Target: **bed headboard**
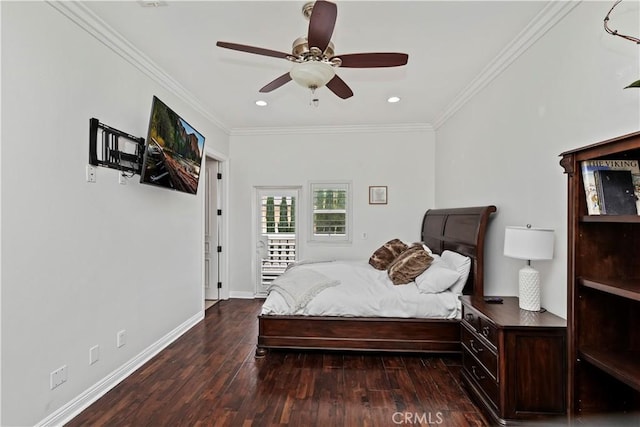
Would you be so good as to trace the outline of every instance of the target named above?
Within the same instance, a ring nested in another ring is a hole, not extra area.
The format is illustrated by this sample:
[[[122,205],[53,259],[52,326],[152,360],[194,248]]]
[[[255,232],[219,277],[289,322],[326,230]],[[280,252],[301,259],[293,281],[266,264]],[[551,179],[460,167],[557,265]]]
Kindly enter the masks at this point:
[[[486,231],[491,213],[496,212],[496,206],[490,205],[488,206],[442,209],[430,209],[425,213],[422,224],[421,240],[435,253],[440,254],[445,250],[451,250],[467,256],[471,258],[471,270],[466,284],[463,293],[484,296],[484,243]]]

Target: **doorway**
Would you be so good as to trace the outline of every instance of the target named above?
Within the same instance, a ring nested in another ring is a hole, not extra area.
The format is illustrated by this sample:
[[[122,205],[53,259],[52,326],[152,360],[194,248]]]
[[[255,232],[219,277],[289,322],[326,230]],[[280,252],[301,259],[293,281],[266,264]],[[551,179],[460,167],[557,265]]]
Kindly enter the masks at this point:
[[[256,210],[255,214],[256,222],[254,236],[256,241],[253,264],[255,268],[255,295],[259,297],[266,296],[271,282],[284,272],[289,265],[297,260],[299,255],[298,210],[300,189],[296,187],[280,187],[276,188],[256,188]]]

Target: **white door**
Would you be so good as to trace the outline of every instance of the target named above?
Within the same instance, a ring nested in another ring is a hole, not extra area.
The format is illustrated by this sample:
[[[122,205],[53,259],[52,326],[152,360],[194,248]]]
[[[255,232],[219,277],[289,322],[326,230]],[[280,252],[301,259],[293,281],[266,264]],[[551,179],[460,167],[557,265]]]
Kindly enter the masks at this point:
[[[219,265],[219,244],[221,222],[221,211],[219,177],[219,162],[207,156],[205,168],[205,231],[204,248],[205,278],[204,282],[205,292],[205,300],[219,300],[219,295],[220,270]]]
[[[265,296],[269,286],[274,279],[284,272],[288,265],[297,260],[299,255],[298,244],[298,213],[300,188],[296,187],[283,187],[279,188],[256,188],[256,225],[254,235],[255,247],[254,256],[255,276],[256,280],[255,289],[256,296]]]

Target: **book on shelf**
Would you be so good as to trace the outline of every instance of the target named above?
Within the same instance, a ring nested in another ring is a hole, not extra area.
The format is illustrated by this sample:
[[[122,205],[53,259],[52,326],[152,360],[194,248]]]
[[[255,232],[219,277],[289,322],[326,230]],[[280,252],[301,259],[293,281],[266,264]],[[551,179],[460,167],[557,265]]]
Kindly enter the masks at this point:
[[[594,172],[598,170],[625,170],[631,172],[636,205],[636,213],[640,215],[640,168],[638,160],[634,160],[622,159],[618,160],[614,159],[597,159],[595,160],[586,160],[581,162],[581,169],[587,204],[587,210],[589,215],[607,214],[602,211],[597,191]]]
[[[601,214],[610,215],[638,215],[632,174],[630,170],[595,170],[594,175],[600,208]]]

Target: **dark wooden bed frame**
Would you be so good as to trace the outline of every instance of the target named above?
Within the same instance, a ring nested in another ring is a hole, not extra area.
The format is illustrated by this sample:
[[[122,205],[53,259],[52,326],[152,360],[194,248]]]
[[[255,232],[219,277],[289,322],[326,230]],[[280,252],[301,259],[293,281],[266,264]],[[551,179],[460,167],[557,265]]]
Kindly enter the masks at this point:
[[[259,330],[256,357],[263,357],[269,349],[307,349],[351,351],[445,353],[461,352],[459,319],[387,318],[361,317],[327,317],[272,315],[259,315]],[[472,261],[470,273],[463,294],[484,296],[484,240],[491,213],[496,212],[496,206],[490,206],[444,209],[430,209],[425,213],[422,223],[421,240],[435,253],[439,254],[446,250],[452,250],[470,257]]]

